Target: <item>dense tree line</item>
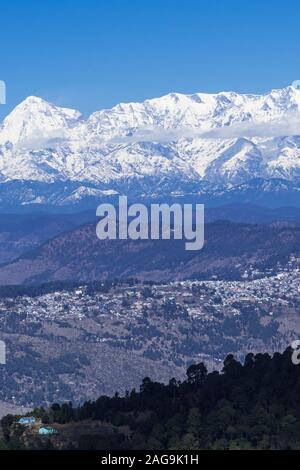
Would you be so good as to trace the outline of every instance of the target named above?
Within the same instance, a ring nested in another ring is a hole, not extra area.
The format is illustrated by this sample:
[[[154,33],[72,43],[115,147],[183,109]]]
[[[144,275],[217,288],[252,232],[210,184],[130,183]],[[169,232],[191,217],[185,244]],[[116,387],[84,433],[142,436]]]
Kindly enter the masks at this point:
[[[35,410],[35,414],[40,416],[44,423],[58,423],[79,422],[83,420],[96,420],[108,422],[114,427],[115,433],[107,436],[81,435],[78,439],[78,448],[91,449],[279,449],[300,449],[300,367],[293,364],[291,360],[291,349],[287,349],[283,354],[275,353],[272,358],[269,354],[247,354],[243,365],[231,355],[226,357],[222,372],[208,372],[204,364],[191,365],[187,371],[187,380],[180,382],[173,379],[166,385],[144,378],[139,391],[133,390],[122,397],[117,394],[113,397],[101,396],[97,401],[87,401],[81,406],[74,408],[71,403],[53,404],[49,410],[39,409]],[[7,436],[7,428],[12,418],[7,417],[2,420],[2,427]],[[124,433],[125,427],[130,432]]]

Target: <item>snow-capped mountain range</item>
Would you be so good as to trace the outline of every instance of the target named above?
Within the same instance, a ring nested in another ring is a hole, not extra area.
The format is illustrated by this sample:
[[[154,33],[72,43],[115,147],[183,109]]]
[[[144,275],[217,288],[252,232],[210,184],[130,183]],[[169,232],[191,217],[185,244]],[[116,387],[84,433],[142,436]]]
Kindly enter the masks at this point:
[[[178,194],[205,188],[231,188],[258,178],[265,180],[276,179],[285,180],[290,184],[300,180],[300,90],[291,86],[262,95],[242,94],[227,92],[212,94],[199,93],[188,95],[175,93],[138,103],[119,104],[112,108],[95,112],[85,120],[78,111],[56,106],[38,97],[29,97],[15,108],[4,120],[0,127],[0,203],[13,196],[6,188],[14,188],[13,198],[21,204],[35,203],[66,204],[88,197],[95,197],[137,190],[147,196],[164,190],[168,193]]]

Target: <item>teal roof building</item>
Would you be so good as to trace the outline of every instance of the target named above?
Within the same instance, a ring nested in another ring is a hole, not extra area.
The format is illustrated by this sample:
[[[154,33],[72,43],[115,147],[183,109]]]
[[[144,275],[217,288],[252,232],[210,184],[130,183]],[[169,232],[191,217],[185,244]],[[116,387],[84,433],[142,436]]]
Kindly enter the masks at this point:
[[[16,422],[23,425],[35,424],[36,420],[35,417],[22,417]]]
[[[57,434],[57,430],[51,427],[41,427],[38,432],[39,432],[40,435],[50,435]]]

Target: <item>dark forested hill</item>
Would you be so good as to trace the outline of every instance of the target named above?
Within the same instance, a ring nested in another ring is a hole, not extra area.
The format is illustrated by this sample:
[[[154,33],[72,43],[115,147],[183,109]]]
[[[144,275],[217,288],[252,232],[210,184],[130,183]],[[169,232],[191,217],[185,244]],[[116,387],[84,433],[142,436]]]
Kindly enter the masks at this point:
[[[103,396],[94,402],[87,402],[78,408],[73,408],[70,403],[54,404],[48,409],[36,409],[32,413],[37,420],[35,426],[24,427],[17,424],[14,416],[6,416],[1,422],[4,439],[3,446],[10,448],[28,447],[33,448],[126,449],[300,449],[300,367],[292,363],[291,357],[292,349],[287,349],[283,354],[277,353],[272,357],[267,354],[248,354],[243,364],[235,360],[232,355],[226,356],[222,373],[214,372],[208,374],[204,364],[192,365],[187,369],[187,379],[181,383],[173,379],[166,385],[152,381],[148,378],[144,379],[139,391],[133,390],[122,398],[117,394],[112,398]],[[43,425],[51,426],[57,433],[51,437],[38,436],[38,428]]]
[[[74,228],[91,221],[95,218],[94,212],[85,211],[74,214],[60,214],[38,213],[7,214],[3,213],[0,214],[0,265],[5,263],[10,262],[25,253],[37,247],[48,240],[64,232],[74,229]]]
[[[184,241],[178,240],[109,240],[101,241],[96,237],[95,224],[84,225],[68,232],[59,235],[33,250],[21,256],[16,260],[0,267],[0,284],[7,284],[40,283],[61,280],[76,280],[85,281],[132,277],[149,280],[172,280],[189,278],[200,279],[209,279],[213,276],[220,279],[240,279],[245,271],[251,266],[260,271],[276,268],[277,263],[286,263],[292,254],[298,254],[300,243],[300,227],[280,222],[269,225],[241,224],[225,221],[220,221],[206,224],[205,231],[205,247],[199,251],[186,251]]]

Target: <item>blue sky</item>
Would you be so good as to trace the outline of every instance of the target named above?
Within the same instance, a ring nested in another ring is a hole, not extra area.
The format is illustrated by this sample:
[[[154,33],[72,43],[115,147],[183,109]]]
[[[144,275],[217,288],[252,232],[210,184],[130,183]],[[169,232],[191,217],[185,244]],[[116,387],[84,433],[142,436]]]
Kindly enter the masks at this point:
[[[300,30],[299,26],[300,2],[289,0],[253,0],[249,1],[219,0],[72,0],[46,0],[42,2],[26,0],[7,0],[0,3],[1,26],[0,31],[0,78],[7,83],[7,105],[0,107],[0,118],[28,95],[37,95],[61,105],[77,108],[86,115],[95,110],[112,106],[119,102],[139,100],[162,95],[172,91],[191,93],[199,91],[214,92],[225,90],[262,93],[276,87],[283,87],[300,78]]]

